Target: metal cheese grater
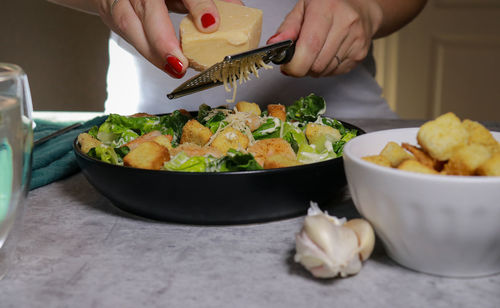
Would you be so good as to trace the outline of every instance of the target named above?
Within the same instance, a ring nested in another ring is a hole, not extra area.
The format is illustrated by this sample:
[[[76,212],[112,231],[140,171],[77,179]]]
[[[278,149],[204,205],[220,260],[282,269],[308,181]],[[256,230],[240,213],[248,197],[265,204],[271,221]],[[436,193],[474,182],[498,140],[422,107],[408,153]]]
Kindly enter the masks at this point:
[[[226,56],[222,62],[217,63],[183,83],[173,91],[166,96],[170,99],[172,99],[180,97],[218,86],[224,83],[219,81],[214,82],[212,79],[213,76],[218,74],[225,66],[236,64],[243,59],[252,56],[258,55],[262,58],[263,62],[267,64],[271,62],[278,65],[289,62],[293,56],[295,45],[292,40],[288,40],[276,43],[248,51],[236,55]]]

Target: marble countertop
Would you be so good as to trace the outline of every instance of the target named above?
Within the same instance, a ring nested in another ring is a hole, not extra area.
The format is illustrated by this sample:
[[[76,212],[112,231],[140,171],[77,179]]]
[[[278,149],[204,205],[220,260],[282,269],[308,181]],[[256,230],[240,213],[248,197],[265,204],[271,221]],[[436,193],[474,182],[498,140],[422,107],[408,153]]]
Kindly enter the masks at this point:
[[[268,223],[231,226],[201,226],[163,223],[132,216],[117,209],[88,183],[80,173],[69,178],[31,191],[27,201],[21,237],[19,241],[16,262],[5,278],[0,281],[0,307],[328,307],[500,307],[500,275],[469,279],[457,279],[438,277],[411,271],[398,265],[388,258],[381,246],[377,245],[374,254],[364,265],[360,273],[349,278],[328,280],[316,280],[294,260],[294,235],[302,227],[303,217],[281,220]],[[422,122],[395,120],[351,120],[350,122],[369,131],[393,127],[417,126]],[[326,209],[335,216],[355,217],[357,213],[347,192],[339,203],[326,205]],[[500,124],[490,124],[491,129],[500,131]]]

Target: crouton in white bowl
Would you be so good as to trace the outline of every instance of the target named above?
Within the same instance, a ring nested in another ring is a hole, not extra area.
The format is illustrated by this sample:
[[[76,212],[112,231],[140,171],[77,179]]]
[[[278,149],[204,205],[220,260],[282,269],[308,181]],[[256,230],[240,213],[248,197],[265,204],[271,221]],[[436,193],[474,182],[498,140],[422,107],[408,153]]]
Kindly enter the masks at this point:
[[[429,147],[429,140],[417,141],[418,128],[406,128],[380,131],[364,134],[348,142],[344,149],[344,159],[346,176],[354,204],[362,216],[371,222],[388,255],[399,264],[417,271],[443,276],[458,277],[471,277],[500,273],[500,176],[481,176],[476,174],[496,173],[495,168],[500,168],[500,154],[493,150],[488,158],[481,162],[472,160],[475,175],[452,175],[457,165],[467,172],[471,168],[467,161],[461,164],[460,157],[465,156],[450,154],[446,161],[435,160],[440,167],[436,170],[427,167],[417,157],[420,152],[411,153],[408,159],[392,144],[386,148],[388,142],[415,144],[415,149],[424,151],[422,143]],[[466,138],[461,145],[453,144],[458,149],[462,149],[472,142]],[[489,135],[498,142],[500,138],[500,132],[493,132]],[[400,170],[394,164],[395,160],[402,169],[412,170],[416,172]],[[472,131],[468,130],[467,134],[474,135]],[[455,157],[455,163],[448,163]],[[446,147],[440,143],[438,147]],[[483,142],[484,138],[477,142]]]

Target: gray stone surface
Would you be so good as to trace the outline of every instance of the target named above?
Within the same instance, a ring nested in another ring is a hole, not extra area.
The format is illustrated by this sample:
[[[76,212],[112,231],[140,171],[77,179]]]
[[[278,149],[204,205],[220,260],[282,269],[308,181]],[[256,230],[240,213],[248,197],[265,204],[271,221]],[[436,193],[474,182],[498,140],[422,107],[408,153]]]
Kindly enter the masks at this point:
[[[294,236],[302,226],[303,216],[269,223],[234,226],[196,226],[156,222],[129,215],[117,209],[94,189],[80,173],[67,179],[30,192],[15,264],[5,278],[0,281],[0,307],[257,307],[500,307],[500,275],[471,279],[451,279],[422,274],[401,267],[390,260],[379,245],[358,275],[345,279],[323,280],[314,279],[299,265],[293,262]],[[419,122],[393,121],[378,122],[359,120],[353,122],[368,131],[399,126],[416,126]],[[333,215],[353,217],[357,214],[347,192],[343,201],[325,206]]]

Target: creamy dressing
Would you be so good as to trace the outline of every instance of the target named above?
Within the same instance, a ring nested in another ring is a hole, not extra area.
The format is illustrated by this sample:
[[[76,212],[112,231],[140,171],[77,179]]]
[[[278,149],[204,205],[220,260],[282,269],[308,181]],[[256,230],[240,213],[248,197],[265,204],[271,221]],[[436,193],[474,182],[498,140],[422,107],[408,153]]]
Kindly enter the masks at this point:
[[[274,126],[268,129],[263,130],[259,131],[264,134],[272,133],[272,132],[276,131],[276,129],[280,126],[281,122],[281,120],[277,118],[269,116],[265,118],[267,119],[266,120],[270,118],[273,120],[274,124]]]
[[[327,140],[326,140],[324,144],[324,145],[328,152],[333,152],[333,146],[331,141]]]
[[[235,140],[237,139],[237,135],[233,132],[229,132],[225,134],[225,136],[228,140],[233,141],[231,140]]]

